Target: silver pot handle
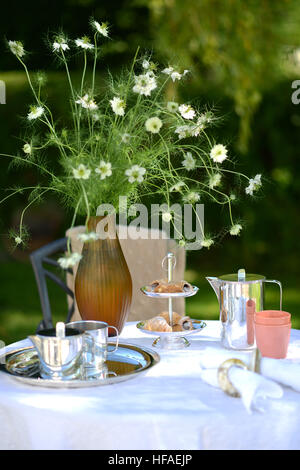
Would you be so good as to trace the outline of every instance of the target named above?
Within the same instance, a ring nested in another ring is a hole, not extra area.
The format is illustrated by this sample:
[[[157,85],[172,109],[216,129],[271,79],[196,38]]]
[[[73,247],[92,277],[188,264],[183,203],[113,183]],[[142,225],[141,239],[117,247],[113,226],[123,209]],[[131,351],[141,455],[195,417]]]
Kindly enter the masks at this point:
[[[116,344],[115,348],[111,351],[109,352],[114,352],[118,349],[119,339],[119,333],[117,328],[111,325],[109,325],[108,328],[111,328],[115,330],[116,332]]]
[[[277,284],[279,286],[280,292],[280,310],[282,310],[282,285],[280,281],[276,280],[264,280],[264,282]]]

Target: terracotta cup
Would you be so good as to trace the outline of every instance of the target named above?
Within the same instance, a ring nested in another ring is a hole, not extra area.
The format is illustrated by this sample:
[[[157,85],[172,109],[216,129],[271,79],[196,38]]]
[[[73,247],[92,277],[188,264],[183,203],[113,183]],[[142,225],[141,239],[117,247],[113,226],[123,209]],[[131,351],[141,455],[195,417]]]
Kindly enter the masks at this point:
[[[254,317],[254,326],[256,342],[258,348],[262,356],[271,358],[282,359],[286,357],[290,338],[291,324],[291,316],[288,312],[276,311],[262,311],[256,313]]]
[[[283,325],[291,322],[291,314],[287,312],[283,311],[273,310],[263,310],[265,311],[260,311],[255,314],[255,319],[256,323],[271,325]]]

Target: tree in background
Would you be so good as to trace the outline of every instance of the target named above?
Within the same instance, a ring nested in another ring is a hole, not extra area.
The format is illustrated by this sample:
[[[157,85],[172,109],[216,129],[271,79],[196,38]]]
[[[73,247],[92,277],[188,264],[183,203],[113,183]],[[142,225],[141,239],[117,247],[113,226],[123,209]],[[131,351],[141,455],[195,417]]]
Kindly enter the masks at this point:
[[[239,117],[239,132],[237,147],[239,151],[246,153],[250,136],[251,122],[265,92],[284,76],[287,71],[283,64],[287,56],[300,45],[300,4],[298,0],[195,0],[141,0],[150,8],[153,32],[156,36],[157,47],[171,62],[179,57],[182,62],[181,66],[193,69],[200,88],[205,89],[207,80],[218,88],[220,92],[233,100],[235,112]]]

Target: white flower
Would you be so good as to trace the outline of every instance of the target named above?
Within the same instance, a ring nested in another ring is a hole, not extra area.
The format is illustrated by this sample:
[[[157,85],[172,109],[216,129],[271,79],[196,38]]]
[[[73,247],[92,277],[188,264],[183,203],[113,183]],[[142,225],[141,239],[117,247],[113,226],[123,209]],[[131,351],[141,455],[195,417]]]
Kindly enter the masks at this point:
[[[253,195],[254,190],[255,191],[262,185],[261,180],[261,174],[257,174],[254,178],[249,180],[249,185],[247,186],[245,190],[246,194]]]
[[[123,135],[122,133],[121,140],[122,142],[127,144],[128,143],[129,143],[131,136],[129,133],[124,133]]]
[[[181,191],[181,188],[185,186],[185,183],[182,181],[180,181],[178,182],[170,188],[170,192],[177,192]]]
[[[134,77],[135,83],[134,87],[133,88],[133,92],[137,93],[141,95],[150,96],[152,90],[154,90],[157,86],[156,80],[154,74],[152,73],[147,72],[147,73],[139,75]]]
[[[170,66],[168,67],[163,70],[162,69],[162,73],[169,75],[174,71],[174,68]]]
[[[118,97],[114,97],[110,102],[112,109],[115,114],[120,116],[124,116],[125,112],[126,105],[125,101]]]
[[[162,220],[167,223],[171,221],[172,219],[172,214],[170,212],[166,211],[167,212],[163,212],[162,216]]]
[[[196,162],[191,153],[192,152],[187,152],[185,155],[185,160],[182,161],[182,165],[189,171],[194,169],[196,164]]]
[[[229,195],[231,201],[235,201],[236,199],[236,195],[233,193],[231,193],[230,196]]]
[[[8,44],[10,49],[13,54],[20,58],[24,56],[25,52],[23,44],[19,41],[9,41]]]
[[[198,202],[200,199],[200,194],[196,192],[191,192],[187,194],[186,194],[183,199],[184,199],[184,202],[192,204]]]
[[[59,50],[65,51],[70,49],[70,48],[67,43],[67,41],[63,38],[57,38],[55,42],[54,40],[53,47],[53,51],[61,51]]]
[[[30,111],[27,116],[28,120],[34,120],[42,116],[44,112],[44,108],[40,106],[32,106],[30,109]]]
[[[103,22],[100,24],[99,22],[95,21],[94,20],[93,24],[96,30],[105,37],[108,37],[108,24]]]
[[[196,123],[193,127],[192,125],[191,131],[193,136],[197,137],[206,126],[211,120],[210,113],[202,113],[198,118]]]
[[[146,70],[148,70],[150,67],[150,62],[148,60],[144,59],[142,63],[142,67]]]
[[[211,245],[212,246],[214,243],[214,241],[213,240],[208,238],[204,238],[201,243],[202,247],[205,247],[209,249]]]
[[[16,236],[14,239],[14,240],[17,246],[18,245],[23,243],[23,242],[22,238],[20,236]]]
[[[89,98],[88,94],[86,94],[82,97],[75,101],[75,103],[79,104],[84,108],[89,110],[94,111],[98,109],[98,106],[93,99]]]
[[[189,125],[183,125],[176,128],[175,133],[175,134],[179,134],[178,135],[179,140],[189,137],[193,134],[191,134],[191,129]]]
[[[195,110],[189,105],[188,105],[183,104],[178,107],[179,111],[182,117],[186,119],[193,119],[195,116]]]
[[[236,224],[232,225],[232,226],[230,230],[230,235],[235,236],[239,235],[240,231],[242,230],[242,226],[239,224]]]
[[[102,160],[99,165],[95,170],[96,173],[100,175],[100,179],[102,180],[112,175],[112,166],[110,162],[106,162]]]
[[[92,112],[94,113],[90,113],[92,114],[90,115],[94,122],[95,120],[95,122],[99,121],[100,117],[99,113],[95,112]],[[96,135],[95,138],[97,137]]]
[[[75,253],[68,254],[58,259],[58,262],[63,269],[65,269],[73,267],[81,260],[82,257],[83,256],[78,253],[74,252]]]
[[[183,73],[180,73],[173,68],[173,67],[170,66],[161,71],[163,72],[162,73],[166,74],[170,76],[173,82],[174,82],[177,80],[181,80],[182,77],[186,75],[189,71],[185,69]]]
[[[25,154],[31,154],[32,150],[32,148],[30,144],[29,143],[25,143],[23,147],[23,150]]]
[[[72,169],[73,173],[75,179],[83,179],[85,180],[89,178],[91,173],[91,170],[87,168],[84,164],[79,164],[79,165],[76,169],[74,168]]]
[[[211,175],[209,179],[209,185],[210,189],[212,189],[220,184],[221,180],[222,177],[220,173],[216,173],[212,175]]]
[[[81,38],[75,40],[75,44],[78,46],[76,47],[80,47],[87,50],[90,49],[94,49],[94,45],[90,43],[90,41],[88,37],[85,36]]]
[[[128,176],[128,181],[131,183],[137,182],[141,183],[142,182],[144,178],[143,176],[146,172],[146,169],[137,165],[133,165],[129,170],[128,168],[125,172],[125,175]]]
[[[213,146],[210,152],[210,156],[212,160],[216,163],[222,163],[227,157],[227,150],[225,146],[221,144],[217,144]]]
[[[167,108],[169,112],[174,113],[176,113],[178,109],[179,106],[177,102],[175,102],[169,101],[167,104]]]
[[[100,235],[95,232],[87,232],[89,233],[84,233],[78,234],[77,239],[82,242],[84,243],[86,242],[95,241],[99,239],[100,239]]]
[[[156,117],[153,117],[146,120],[145,125],[147,131],[153,133],[159,133],[160,130],[162,126],[162,122],[160,118]]]

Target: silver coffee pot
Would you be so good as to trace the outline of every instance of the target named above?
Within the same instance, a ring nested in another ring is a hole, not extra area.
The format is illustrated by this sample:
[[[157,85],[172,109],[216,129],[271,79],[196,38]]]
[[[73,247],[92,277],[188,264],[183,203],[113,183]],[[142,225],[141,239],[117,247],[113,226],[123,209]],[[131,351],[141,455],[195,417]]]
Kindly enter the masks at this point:
[[[221,334],[221,343],[225,348],[239,350],[250,349],[255,346],[255,341],[249,341],[249,320],[248,323],[248,336],[247,333],[247,309],[250,299],[253,310],[258,311],[263,310],[264,298],[264,283],[274,283],[278,285],[280,290],[280,311],[282,308],[282,286],[280,282],[276,280],[267,280],[265,276],[246,273],[244,269],[239,269],[236,274],[229,274],[218,277],[205,277],[213,288],[219,301],[220,313],[220,319],[222,327]]]
[[[66,328],[64,322],[58,322],[55,329],[47,329],[39,331],[38,334],[29,336],[37,351],[40,362],[40,373],[42,378],[57,380],[70,380],[81,376],[82,362],[82,356],[84,349],[84,340],[85,336],[83,332],[73,329]]]

